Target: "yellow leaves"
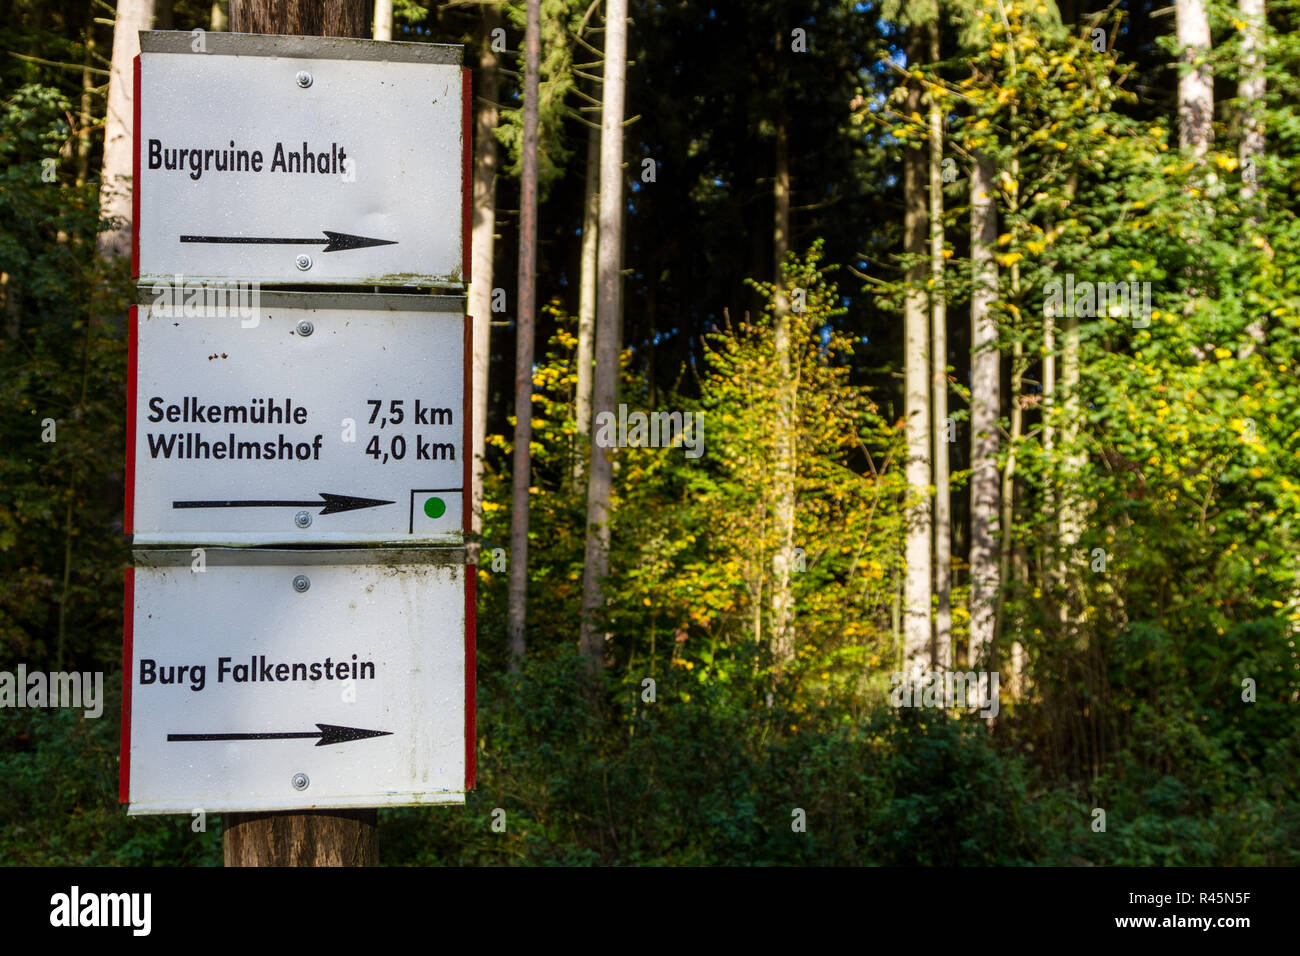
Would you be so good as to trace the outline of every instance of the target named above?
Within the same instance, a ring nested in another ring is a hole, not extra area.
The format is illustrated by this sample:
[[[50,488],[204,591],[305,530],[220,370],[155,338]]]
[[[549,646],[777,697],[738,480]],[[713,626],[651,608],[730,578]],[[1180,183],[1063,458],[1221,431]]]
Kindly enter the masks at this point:
[[[1215,349],[1214,353],[1215,357],[1221,360],[1231,358],[1233,354],[1230,349],[1220,346]]]
[[[953,253],[952,249],[945,248],[942,252],[943,259],[948,259],[952,257]]]
[[[1012,237],[1010,233],[1004,233],[997,238],[997,245],[1002,246],[1008,245],[1012,241]]]
[[[1240,32],[1246,30],[1248,25],[1243,21],[1236,17],[1232,17],[1231,20],[1234,29]]]
[[[1052,145],[1059,151],[1064,151],[1067,147],[1068,144],[1066,142],[1057,140],[1059,141],[1054,141]]]
[[[1010,252],[995,257],[999,263],[1005,267],[1009,267],[1014,265],[1023,259],[1023,255],[1018,252]]]
[[[1033,255],[1037,256],[1042,254],[1046,247],[1046,242],[1035,240],[1026,241],[1026,246]]]
[[[1215,164],[1221,169],[1229,171],[1235,170],[1239,164],[1237,159],[1229,154],[1217,153],[1215,156]]]

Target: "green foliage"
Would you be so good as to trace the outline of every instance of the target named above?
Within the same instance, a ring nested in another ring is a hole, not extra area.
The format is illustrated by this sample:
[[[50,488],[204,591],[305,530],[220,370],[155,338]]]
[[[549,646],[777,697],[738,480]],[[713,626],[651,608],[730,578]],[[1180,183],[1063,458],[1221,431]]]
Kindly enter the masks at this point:
[[[118,731],[121,695],[119,674],[104,682],[104,710],[100,719],[85,718],[79,709],[30,710],[0,709],[0,864],[8,866],[134,866],[221,865],[220,820],[214,816],[205,819],[206,832],[196,832],[191,817],[127,817],[116,801],[119,768]]]
[[[541,56],[539,64],[538,133],[538,185],[540,197],[544,199],[550,186],[564,175],[573,150],[568,147],[564,133],[565,121],[575,110],[568,101],[578,81],[574,63],[575,49],[580,61],[587,59],[576,38],[584,25],[583,14],[590,4],[581,0],[541,0]],[[517,178],[522,174],[523,105],[524,92],[526,5],[522,3],[504,3],[503,9],[512,25],[517,28],[511,48],[515,52],[519,106],[502,108],[496,135],[507,150],[509,160],[505,167],[509,176]]]

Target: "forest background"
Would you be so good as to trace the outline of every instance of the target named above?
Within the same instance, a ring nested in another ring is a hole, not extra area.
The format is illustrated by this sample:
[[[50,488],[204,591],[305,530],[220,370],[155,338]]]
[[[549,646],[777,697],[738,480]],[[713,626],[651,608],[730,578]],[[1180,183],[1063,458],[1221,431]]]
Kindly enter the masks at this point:
[[[1300,377],[1300,222],[1300,4],[1293,0],[1080,3],[994,0],[631,2],[615,228],[598,262],[606,43],[612,31],[600,0],[541,0],[535,357],[528,365],[527,558],[512,541],[519,315],[524,3],[394,1],[392,39],[462,43],[475,74],[475,286],[469,290],[482,378],[478,670],[479,783],[463,808],[380,811],[381,860],[391,863],[1278,865],[1300,864]],[[129,264],[114,250],[124,225],[109,195],[118,161],[105,151],[116,21],[168,29],[225,29],[225,4],[177,0],[0,0],[0,668],[106,670],[105,718],[68,711],[0,710],[0,860],[7,864],[220,864],[219,823],[196,833],[189,818],[127,818],[116,800],[123,569],[131,558],[122,528]],[[622,446],[607,457],[608,488],[590,442],[602,376],[629,410],[702,413],[704,451]],[[894,707],[894,679],[952,670],[1000,674],[998,715],[969,706]],[[622,295],[602,300],[597,279],[618,272]],[[58,421],[58,442],[41,441],[44,419]]]

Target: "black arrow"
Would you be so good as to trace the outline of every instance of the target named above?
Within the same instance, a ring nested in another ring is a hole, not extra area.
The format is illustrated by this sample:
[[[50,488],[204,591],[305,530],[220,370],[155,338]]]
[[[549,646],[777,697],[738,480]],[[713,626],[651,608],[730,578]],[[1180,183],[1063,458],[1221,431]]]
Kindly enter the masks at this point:
[[[264,500],[211,500],[207,501],[173,501],[173,509],[202,508],[277,507],[316,507],[321,505],[322,501]],[[326,493],[318,493],[325,505],[319,514],[326,515],[396,503],[392,501]]]
[[[317,723],[318,732],[227,733],[209,734],[167,734],[167,741],[172,742],[297,739],[319,738],[315,746],[321,746],[388,735],[392,732],[360,729],[327,724]]]
[[[377,239],[326,230],[321,230],[328,239],[310,238],[237,237],[186,235],[180,236],[180,242],[185,243],[281,244],[304,245],[314,245],[325,244],[323,251],[327,253],[337,251],[393,244],[398,241]]]

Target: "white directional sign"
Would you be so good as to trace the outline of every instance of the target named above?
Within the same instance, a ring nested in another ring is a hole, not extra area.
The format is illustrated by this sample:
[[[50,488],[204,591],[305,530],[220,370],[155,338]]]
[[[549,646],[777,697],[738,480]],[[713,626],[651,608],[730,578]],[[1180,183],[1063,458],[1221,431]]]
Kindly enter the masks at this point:
[[[460,68],[461,47],[348,39],[154,31],[141,33],[135,125],[136,273],[142,282],[182,275],[187,280],[244,280],[271,283],[440,287],[460,291],[468,281],[467,201],[469,73]]]
[[[277,294],[233,291],[222,301],[191,299],[170,283],[144,287],[131,321],[126,532],[133,533],[135,546],[412,543],[461,546],[468,521],[469,335],[462,297],[415,295]]]
[[[358,565],[358,552],[197,550],[137,553],[127,578],[121,792],[131,814],[248,811],[460,803],[473,783],[473,568],[460,563],[460,549],[367,551]]]

